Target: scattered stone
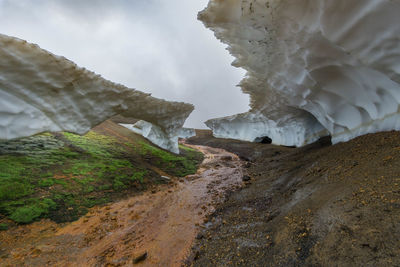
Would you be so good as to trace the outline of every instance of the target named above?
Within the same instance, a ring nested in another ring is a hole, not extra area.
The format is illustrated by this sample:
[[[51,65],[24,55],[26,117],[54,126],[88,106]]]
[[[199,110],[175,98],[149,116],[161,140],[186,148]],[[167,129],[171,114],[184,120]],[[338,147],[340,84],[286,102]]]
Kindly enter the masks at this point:
[[[148,254],[149,253],[145,252],[144,253],[137,257],[133,259],[133,264],[137,264],[143,261],[147,258]]]
[[[226,155],[225,156],[221,156],[221,160],[228,161],[232,160],[232,156]]]
[[[245,168],[250,168],[251,167],[251,163],[250,162],[246,162],[244,165]]]
[[[251,159],[242,155],[239,155],[239,158],[244,161],[250,162],[251,160]]]
[[[279,151],[275,151],[273,154],[273,156],[277,156],[281,154],[281,152]]]
[[[161,178],[169,181],[170,180],[171,180],[169,177],[165,176],[161,176]]]
[[[242,177],[242,181],[246,181],[244,182],[249,181],[251,180],[251,177],[247,175],[245,175]]]
[[[200,232],[196,235],[196,239],[200,239],[204,238],[204,234],[201,232]]]
[[[41,135],[33,136],[14,140],[2,141],[0,143],[0,154],[21,154],[25,155],[38,154],[47,154],[51,153],[55,149],[57,149],[64,146],[64,142],[55,138],[55,136],[51,135],[45,135]]]

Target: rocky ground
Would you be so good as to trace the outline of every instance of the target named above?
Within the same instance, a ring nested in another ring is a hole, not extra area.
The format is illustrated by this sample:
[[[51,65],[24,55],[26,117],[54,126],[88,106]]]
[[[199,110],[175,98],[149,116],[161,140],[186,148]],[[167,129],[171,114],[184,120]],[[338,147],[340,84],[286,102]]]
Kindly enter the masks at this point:
[[[247,161],[245,165],[250,180],[245,188],[231,194],[227,201],[217,207],[217,211],[207,219],[207,228],[198,235],[196,244],[193,249],[191,265],[198,266],[400,266],[400,133],[395,131],[366,135],[347,142],[331,145],[329,138],[322,139],[315,143],[301,148],[293,148],[213,138],[208,131],[199,131],[198,136],[190,139],[189,143],[223,148],[236,154]]]

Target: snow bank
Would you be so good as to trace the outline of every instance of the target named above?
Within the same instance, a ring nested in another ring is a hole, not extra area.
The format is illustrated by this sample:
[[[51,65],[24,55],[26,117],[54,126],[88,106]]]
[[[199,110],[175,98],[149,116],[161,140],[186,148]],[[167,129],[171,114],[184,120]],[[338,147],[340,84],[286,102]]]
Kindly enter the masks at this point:
[[[172,137],[167,137],[164,132],[161,128],[146,121],[141,120],[133,124],[128,124],[120,123],[120,125],[125,127],[136,133],[141,135],[153,143],[157,145],[162,148],[167,149],[179,155],[178,138],[188,138],[196,135],[194,129],[184,128],[180,128],[177,132],[177,134]]]
[[[206,9],[199,13],[199,18],[206,26],[214,31],[217,38],[228,45],[228,50],[236,59],[231,65],[243,68],[248,72],[240,84],[244,93],[250,94],[251,106],[250,112],[229,117],[210,120],[206,123],[213,131],[216,136],[253,141],[258,137],[269,136],[275,144],[300,146],[314,141],[324,135],[331,134],[333,143],[345,141],[363,134],[400,128],[400,1],[366,0],[224,0],[211,0]]]
[[[164,148],[177,153],[178,149],[177,137],[184,122],[193,109],[192,105],[184,103],[166,101],[152,97],[148,94],[111,82],[92,72],[80,67],[63,57],[54,55],[33,44],[27,43],[26,41],[0,34],[0,139],[12,139],[27,136],[46,131],[65,131],[83,134],[107,119],[117,114],[145,120],[155,125],[160,132],[159,136],[164,144]]]

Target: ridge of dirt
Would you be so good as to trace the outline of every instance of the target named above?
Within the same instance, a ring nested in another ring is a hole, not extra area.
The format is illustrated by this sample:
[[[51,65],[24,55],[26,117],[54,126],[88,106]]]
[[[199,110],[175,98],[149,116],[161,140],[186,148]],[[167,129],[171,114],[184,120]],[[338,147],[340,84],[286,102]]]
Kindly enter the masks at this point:
[[[226,202],[219,205],[211,218],[211,223],[201,234],[204,238],[199,239],[193,248],[194,260],[190,265],[197,266],[366,266],[400,266],[400,133],[395,131],[370,134],[356,138],[348,142],[331,145],[329,138],[324,138],[313,144],[300,148],[292,148],[222,139],[213,138],[209,131],[199,131],[197,136],[189,139],[188,143],[224,148],[247,160],[245,167],[251,178],[251,184],[245,188],[230,195]]]

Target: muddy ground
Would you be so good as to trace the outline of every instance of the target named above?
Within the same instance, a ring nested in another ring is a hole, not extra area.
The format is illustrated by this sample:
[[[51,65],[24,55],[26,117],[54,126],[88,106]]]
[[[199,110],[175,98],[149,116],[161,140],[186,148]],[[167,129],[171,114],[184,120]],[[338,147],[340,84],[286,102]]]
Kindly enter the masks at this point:
[[[302,148],[293,148],[213,138],[208,131],[200,131],[198,136],[190,139],[189,143],[223,148],[238,155],[247,162],[245,166],[251,179],[246,188],[231,194],[227,201],[217,207],[217,211],[210,217],[208,226],[198,237],[192,256],[194,266],[400,266],[400,133],[395,131],[366,135],[347,142],[331,145],[329,138],[324,138],[313,144]]]

